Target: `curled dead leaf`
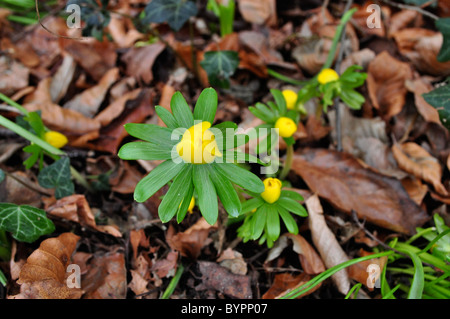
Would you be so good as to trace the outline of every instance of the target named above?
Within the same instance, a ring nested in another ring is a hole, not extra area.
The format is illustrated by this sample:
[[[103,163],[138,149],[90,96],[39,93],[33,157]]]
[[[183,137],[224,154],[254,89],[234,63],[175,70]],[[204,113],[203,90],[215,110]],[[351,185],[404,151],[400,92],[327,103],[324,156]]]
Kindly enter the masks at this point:
[[[183,232],[175,233],[174,227],[170,226],[166,236],[167,242],[172,249],[180,252],[181,256],[188,257],[194,259],[198,258],[201,252],[202,248],[211,243],[212,239],[209,236],[210,231],[217,229],[217,224],[213,225],[208,224],[204,218],[202,217],[193,225]]]
[[[319,253],[326,267],[329,269],[348,260],[348,257],[339,244],[335,236],[327,225],[324,217],[324,213],[317,194],[315,194],[306,200],[306,205],[308,212],[308,222],[313,242]],[[338,289],[343,295],[347,294],[350,287],[350,281],[345,268],[333,274],[332,278]]]
[[[397,114],[402,110],[405,103],[407,90],[405,86],[405,80],[412,80],[413,74],[410,66],[408,63],[399,61],[385,51],[383,51],[375,57],[375,59],[369,64],[368,69],[367,86],[370,99],[374,107],[379,111],[383,118],[388,119]]]
[[[443,37],[442,33],[422,28],[408,28],[395,32],[392,35],[396,42],[399,49],[400,53],[408,58],[418,71],[435,76],[445,76],[450,75],[450,61],[444,62],[440,62],[437,60],[437,56],[443,44]]]
[[[66,270],[71,261],[71,257],[76,247],[78,241],[80,237],[71,233],[63,233],[57,237],[44,240],[37,249],[28,257],[26,262],[21,269],[17,283],[21,285],[20,294],[12,297],[16,298],[35,299],[69,299],[80,298],[81,294],[80,290],[75,288],[68,288],[65,282]]]
[[[247,22],[258,24],[264,24],[270,26],[275,24],[277,20],[276,11],[276,0],[241,0],[237,2],[239,10],[243,17]]]
[[[442,168],[438,160],[432,156],[424,149],[415,143],[410,142],[399,145],[395,144],[391,147],[395,158],[400,168],[413,175],[433,185],[434,189],[441,195],[447,196],[448,192],[441,182],[442,174]]]
[[[94,215],[91,210],[90,206],[86,199],[84,195],[75,194],[70,196],[65,197],[58,200],[46,209],[47,213],[51,215],[66,219],[72,221],[76,222],[83,226],[89,227],[98,231],[102,232],[107,233],[116,237],[122,237],[121,232],[115,227],[111,225],[97,225],[95,219]]]
[[[351,278],[369,287],[369,289],[373,289],[375,282],[373,282],[368,286],[368,281],[370,273],[368,270],[370,265],[377,265],[379,268],[381,273],[386,265],[387,261],[387,255],[382,257],[368,260],[357,263],[349,266],[347,269],[350,278]],[[373,254],[362,249],[360,249],[359,254],[362,257],[367,256]]]
[[[311,275],[320,273],[326,270],[323,261],[310,244],[299,234],[295,235],[290,233],[285,233],[280,237],[269,252],[265,260],[265,264],[273,260],[278,257],[281,253],[289,244],[289,242],[292,242],[292,248],[299,256],[300,262],[305,273]]]

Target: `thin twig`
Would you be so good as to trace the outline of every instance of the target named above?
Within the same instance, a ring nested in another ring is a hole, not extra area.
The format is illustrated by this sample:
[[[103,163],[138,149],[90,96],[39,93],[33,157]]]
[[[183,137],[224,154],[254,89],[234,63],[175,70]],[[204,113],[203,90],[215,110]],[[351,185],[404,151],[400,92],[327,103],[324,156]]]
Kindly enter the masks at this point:
[[[383,2],[394,7],[401,8],[399,9],[404,9],[413,10],[418,12],[433,19],[433,20],[437,20],[440,18],[439,17],[427,11],[422,9],[421,7],[410,5],[399,3],[393,2],[389,0],[380,0]]]

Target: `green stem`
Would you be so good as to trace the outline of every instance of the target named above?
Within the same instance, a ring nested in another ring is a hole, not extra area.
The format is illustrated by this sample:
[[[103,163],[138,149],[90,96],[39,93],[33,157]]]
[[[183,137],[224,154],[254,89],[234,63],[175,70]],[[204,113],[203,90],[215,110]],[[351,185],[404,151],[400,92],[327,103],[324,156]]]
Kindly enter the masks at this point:
[[[161,299],[168,299],[173,293],[176,287],[177,286],[182,274],[183,274],[184,268],[182,264],[180,263],[178,266],[175,276],[172,279],[162,296]]]
[[[268,74],[280,80],[293,85],[297,85],[301,86],[306,84],[310,82],[306,80],[299,80],[293,79],[277,72],[271,69],[267,68],[267,70]]]
[[[7,128],[31,142],[39,146],[46,151],[51,154],[56,155],[65,155],[65,153],[59,149],[56,148],[40,138],[26,130],[20,126],[6,118],[0,115],[0,125],[1,125]]]
[[[11,106],[15,107],[24,115],[28,115],[29,113],[30,112],[23,107],[23,106],[16,102],[11,99],[5,95],[1,93],[0,94],[0,99],[7,103]]]
[[[337,28],[333,40],[331,48],[326,61],[322,69],[330,68],[334,60],[338,42],[340,41],[342,33],[347,23],[350,19],[352,16],[357,10],[358,9],[354,8],[344,13],[346,14],[342,16],[340,23]]]
[[[282,180],[284,180],[288,174],[291,168],[293,160],[294,153],[294,149],[293,145],[288,145],[287,148],[286,159],[282,170],[279,177]]]
[[[393,255],[396,252],[392,251],[387,251],[379,253],[353,259],[342,263],[330,268],[299,287],[296,288],[280,298],[285,299],[292,299],[296,298],[312,289],[320,283],[330,277],[335,273],[351,265],[374,258],[379,258],[385,256]]]
[[[0,260],[4,260],[6,261],[10,259],[11,253],[10,243],[6,235],[6,234],[5,230],[0,229]]]

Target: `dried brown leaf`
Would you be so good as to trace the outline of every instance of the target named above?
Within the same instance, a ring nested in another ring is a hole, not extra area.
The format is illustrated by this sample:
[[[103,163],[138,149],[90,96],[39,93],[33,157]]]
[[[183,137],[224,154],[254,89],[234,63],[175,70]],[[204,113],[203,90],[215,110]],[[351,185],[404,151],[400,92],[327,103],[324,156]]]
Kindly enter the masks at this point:
[[[231,298],[244,299],[252,299],[252,294],[251,285],[249,276],[239,275],[231,273],[227,268],[218,265],[217,263],[205,261],[199,261],[198,264],[202,279],[200,285],[196,287],[196,290],[212,289],[224,294]]]
[[[442,33],[420,28],[412,28],[408,29],[403,29],[392,34],[402,55],[406,56],[409,59],[416,69],[424,73],[436,76],[445,76],[450,75],[450,61],[444,62],[440,62],[437,60],[437,56],[443,44],[443,37]]]
[[[238,6],[239,10],[243,17],[247,22],[258,24],[264,24],[270,26],[275,24],[277,20],[276,9],[276,0],[238,0]]]
[[[319,253],[326,267],[329,269],[348,260],[348,257],[339,244],[335,236],[328,227],[324,217],[324,213],[317,194],[315,194],[306,200],[306,205],[308,212],[308,222],[313,242]],[[333,274],[332,278],[338,289],[343,295],[347,294],[350,287],[350,281],[345,268]]]
[[[364,219],[381,227],[407,234],[415,233],[415,229],[428,220],[428,216],[409,196],[399,180],[382,175],[364,167],[355,158],[348,154],[324,149],[306,149],[299,155],[294,156],[292,168],[304,180],[311,190],[329,202],[335,207],[348,214],[355,210],[360,218]]]
[[[397,114],[401,111],[405,103],[407,90],[405,86],[406,80],[412,80],[413,74],[410,66],[407,62],[402,62],[394,58],[384,50],[369,64],[368,69],[367,86],[370,99],[373,105],[380,113],[382,117],[388,119]]]
[[[274,280],[270,288],[262,297],[262,299],[277,299],[285,295],[296,288],[301,286],[306,283],[311,279],[311,276],[305,273],[298,274],[298,275],[287,273],[284,273],[275,275]],[[299,299],[310,294],[314,292],[321,287],[321,283],[309,291],[296,298]]]
[[[165,48],[165,45],[161,43],[157,43],[138,48],[134,47],[130,49],[123,55],[121,59],[126,65],[126,75],[135,77],[139,82],[141,81],[147,84],[149,84],[153,79],[152,67],[156,59],[162,52]]]
[[[217,225],[212,225],[208,224],[204,218],[200,218],[195,224],[190,227],[185,231],[174,234],[174,230],[172,226],[169,227],[169,230],[166,236],[167,242],[172,249],[180,252],[181,255],[189,258],[196,259],[200,255],[202,248],[211,243],[212,239],[209,236],[210,231],[217,229]]]
[[[75,288],[68,288],[65,282],[66,273],[66,269],[70,262],[74,250],[80,237],[71,233],[64,233],[57,237],[47,239],[41,242],[40,246],[28,257],[26,262],[21,269],[17,283],[21,285],[21,290],[19,295],[13,296],[14,298],[37,299],[52,299],[56,298],[61,299],[78,298],[82,295],[79,290]]]
[[[347,269],[350,278],[359,282],[367,286],[368,280],[370,274],[368,270],[369,265],[373,264],[379,266],[380,274],[387,262],[387,256],[382,257],[368,260],[364,261],[351,265]],[[373,254],[374,253],[367,252],[360,248],[359,254],[361,257],[366,256]],[[373,289],[375,282],[370,284],[369,289]]]
[[[285,233],[280,237],[271,249],[266,257],[265,264],[279,257],[282,251],[292,242],[292,247],[293,251],[299,255],[300,262],[305,273],[311,275],[320,273],[326,270],[322,260],[311,245],[300,235],[296,235],[288,233]]]
[[[108,91],[111,85],[119,79],[119,72],[118,68],[113,68],[107,71],[98,83],[98,84],[80,93],[64,104],[64,108],[73,110],[78,112],[89,118],[93,118],[96,113],[98,112],[99,108],[103,102]]]
[[[92,228],[98,231],[107,233],[112,235],[116,237],[122,237],[121,233],[116,227],[109,225],[98,225],[96,224],[94,215],[91,210],[90,206],[84,195],[75,194],[70,196],[65,197],[58,200],[45,210],[51,215],[55,216],[79,223],[80,225]]]
[[[448,192],[441,182],[442,174],[442,168],[438,160],[432,156],[424,149],[415,143],[410,142],[399,145],[395,144],[391,147],[395,158],[400,168],[409,173],[433,185],[434,189],[441,195],[447,196]]]

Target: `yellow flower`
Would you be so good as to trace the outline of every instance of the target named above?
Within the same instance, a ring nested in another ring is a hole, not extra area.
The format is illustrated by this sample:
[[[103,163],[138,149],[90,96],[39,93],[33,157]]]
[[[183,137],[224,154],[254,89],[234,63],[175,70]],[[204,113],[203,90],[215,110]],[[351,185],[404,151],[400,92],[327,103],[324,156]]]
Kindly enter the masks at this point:
[[[188,211],[191,215],[193,212],[193,210],[195,206],[195,198],[192,196],[188,209]]]
[[[279,134],[281,137],[288,138],[292,136],[297,130],[297,124],[291,119],[287,117],[280,117],[276,122],[274,127],[279,129]]]
[[[282,93],[283,97],[284,96],[286,103],[287,109],[291,110],[295,108],[296,103],[297,99],[297,93],[292,90],[283,90]]]
[[[328,69],[324,69],[319,73],[318,78],[318,82],[323,85],[327,83],[335,81],[339,79],[339,76],[335,70],[327,68]]]
[[[222,155],[218,148],[218,147],[214,134],[208,129],[211,127],[211,123],[204,121],[193,126],[187,130],[183,135],[181,141],[177,144],[176,149],[181,158],[186,162],[194,164],[205,164],[213,162],[216,156],[222,157]]]
[[[266,178],[263,182],[265,188],[264,192],[261,193],[261,197],[268,203],[272,203],[276,202],[279,198],[280,197],[282,184],[280,180],[276,178]]]
[[[56,131],[49,131],[45,133],[44,138],[45,141],[54,147],[59,149],[66,145],[68,142],[68,140],[66,136]]]

